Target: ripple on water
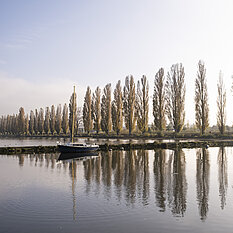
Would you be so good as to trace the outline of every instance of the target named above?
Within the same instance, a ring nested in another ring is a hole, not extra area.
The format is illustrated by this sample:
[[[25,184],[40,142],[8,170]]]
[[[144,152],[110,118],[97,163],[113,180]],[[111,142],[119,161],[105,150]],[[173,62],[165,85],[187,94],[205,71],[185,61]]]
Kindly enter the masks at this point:
[[[98,198],[89,197],[89,199],[84,201],[83,203],[79,203],[77,208],[78,212],[78,217],[84,224],[89,222],[100,225],[102,222],[103,224],[116,222],[116,220],[126,221],[126,220],[131,218],[135,215],[136,209],[133,209],[129,207],[127,208],[124,202],[124,204],[119,202],[120,201],[114,201],[112,198],[110,203],[106,198],[104,201],[102,196],[99,200]],[[81,197],[79,198],[82,200],[85,198]]]
[[[72,204],[70,204],[66,197],[65,193],[59,193],[50,192],[46,194],[40,190],[37,194],[35,192],[30,194],[31,193],[25,193],[17,197],[7,199],[1,203],[0,215],[2,220],[4,219],[8,222],[7,225],[11,224],[24,223],[33,223],[31,222],[44,223],[48,222],[52,223],[72,220],[72,213],[71,208]]]

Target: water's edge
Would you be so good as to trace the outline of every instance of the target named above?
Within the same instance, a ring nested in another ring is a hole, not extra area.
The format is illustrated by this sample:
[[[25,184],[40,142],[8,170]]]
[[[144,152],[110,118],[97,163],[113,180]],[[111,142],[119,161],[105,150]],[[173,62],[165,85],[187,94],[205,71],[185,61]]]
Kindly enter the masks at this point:
[[[126,151],[133,149],[133,150],[142,149],[146,150],[163,149],[167,149],[190,148],[201,148],[206,147],[204,148],[213,147],[220,147],[224,146],[225,147],[229,146],[232,147],[233,145],[233,140],[204,140],[199,141],[195,140],[196,141],[174,142],[165,142],[155,141],[152,143],[134,143],[112,144],[107,144],[109,143],[101,144],[99,146],[99,150],[101,151],[116,150],[128,150]],[[15,147],[10,146],[6,146],[4,147],[0,147],[0,154],[11,154],[44,153],[53,153],[58,152],[58,150],[57,146],[13,146]]]

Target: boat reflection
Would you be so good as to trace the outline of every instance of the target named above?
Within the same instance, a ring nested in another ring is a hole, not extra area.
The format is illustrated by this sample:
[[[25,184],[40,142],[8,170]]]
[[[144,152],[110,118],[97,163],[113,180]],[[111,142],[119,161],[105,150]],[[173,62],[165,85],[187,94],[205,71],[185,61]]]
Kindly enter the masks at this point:
[[[70,173],[72,180],[72,191],[73,207],[73,220],[76,220],[76,214],[77,216],[76,210],[77,206],[76,208],[76,197],[75,192],[76,194],[75,190],[76,184],[76,173],[77,169],[76,167],[76,163],[74,163],[73,159],[72,162],[71,162],[69,167],[70,169]]]
[[[91,152],[87,153],[61,153],[59,156],[58,161],[61,160],[69,160],[81,158],[87,157],[98,156],[98,152]]]

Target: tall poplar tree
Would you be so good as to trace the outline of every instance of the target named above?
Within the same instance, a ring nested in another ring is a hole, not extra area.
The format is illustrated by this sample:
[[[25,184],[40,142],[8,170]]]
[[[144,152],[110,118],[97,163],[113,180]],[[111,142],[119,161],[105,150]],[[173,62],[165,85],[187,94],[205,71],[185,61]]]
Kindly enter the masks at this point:
[[[1,121],[1,131],[4,136],[6,133],[6,129],[5,118],[6,117],[2,116]]]
[[[48,135],[50,134],[50,111],[49,107],[46,107],[45,115],[44,128],[45,133]]]
[[[41,135],[44,133],[44,112],[43,108],[40,108],[38,119],[38,130]]]
[[[12,132],[12,125],[11,122],[12,124],[11,120],[11,116],[9,115],[7,115],[6,120],[6,132],[9,134],[13,133]]]
[[[91,90],[89,86],[88,85],[86,92],[84,100],[83,111],[83,119],[85,133],[86,132],[89,134],[93,127],[92,114],[92,103]]]
[[[69,123],[68,116],[69,118],[68,113],[68,108],[66,102],[63,107],[62,122],[62,129],[64,134],[67,135],[69,130]]]
[[[109,83],[104,87],[102,99],[101,106],[101,126],[102,130],[108,134],[112,129],[112,125],[111,108],[111,84]]]
[[[0,131],[1,135],[5,134],[4,125],[4,116],[1,116],[0,121]]]
[[[224,134],[225,130],[226,120],[226,90],[224,85],[221,71],[220,70],[219,79],[217,85],[218,94],[217,99],[217,125],[220,133],[223,134]]]
[[[18,127],[17,114],[13,114],[12,118],[11,119],[11,131],[13,135],[17,134],[18,133],[17,129],[18,131]]]
[[[25,131],[26,135],[29,135],[29,117],[27,113],[25,120]]]
[[[153,108],[154,124],[155,128],[160,131],[160,132],[164,130],[166,126],[166,117],[165,115],[166,111],[165,109],[166,105],[165,84],[165,80],[164,69],[162,68],[161,67],[157,73],[156,72],[154,83],[153,103]]]
[[[4,116],[2,116],[2,131],[4,135],[7,134],[7,126],[6,117]]]
[[[112,102],[112,119],[113,129],[117,134],[118,136],[121,131],[123,127],[123,99],[122,92],[121,81],[119,80],[117,84],[113,94],[114,98]]]
[[[92,115],[94,126],[94,130],[96,130],[97,135],[101,129],[101,90],[98,86],[95,91],[95,93],[93,93],[92,102]]]
[[[126,127],[129,131],[129,135],[131,135],[131,134],[135,128],[136,119],[135,114],[135,85],[133,76],[131,74],[130,78],[128,75],[125,80],[125,85],[123,89],[123,113],[125,121],[125,125]]]
[[[62,110],[61,105],[60,103],[57,107],[56,113],[55,128],[58,135],[62,134],[61,133],[62,127]]]
[[[21,106],[19,110],[18,121],[18,131],[20,134],[24,134],[25,132],[25,114],[23,106],[22,108]]]
[[[8,133],[13,134],[14,134],[15,129],[14,128],[14,120],[15,116],[14,113],[11,117],[10,115],[10,132]],[[28,123],[29,125],[29,122]]]
[[[185,115],[185,111],[184,107],[185,103],[185,89],[184,76],[185,78],[184,68],[181,63],[180,64],[176,64],[171,66],[170,72],[168,72],[166,84],[166,111],[168,118],[176,133],[180,132],[182,130],[184,123]]]
[[[208,98],[207,87],[206,74],[206,70],[205,65],[203,61],[199,61],[198,65],[198,69],[197,76],[195,82],[195,113],[196,125],[198,129],[199,129],[201,134],[204,134],[209,125],[209,111]]]
[[[78,107],[77,110],[77,127],[76,131],[78,132],[80,128],[83,124],[83,112],[82,107]]]
[[[32,136],[34,133],[34,122],[35,118],[34,113],[31,109],[30,114],[29,127],[29,131]]]
[[[54,105],[51,106],[50,117],[50,129],[52,134],[54,135],[56,131],[55,130],[55,124],[56,120],[55,107]]]
[[[18,115],[16,114],[17,115],[13,114],[12,124],[13,134],[18,134],[19,133],[18,128]]]
[[[38,132],[38,117],[39,113],[38,115],[38,111],[39,110],[35,109],[34,120],[34,131],[37,136]]]
[[[8,115],[6,117],[6,130],[7,134],[11,134],[12,132],[12,124],[11,117],[12,116]],[[26,122],[26,117],[25,120]]]
[[[147,130],[148,132],[148,122],[149,104],[149,96],[148,91],[149,93],[149,87],[147,79],[145,75],[143,75],[140,81],[139,80],[137,86],[136,105],[137,124],[138,129],[143,133],[145,133]]]

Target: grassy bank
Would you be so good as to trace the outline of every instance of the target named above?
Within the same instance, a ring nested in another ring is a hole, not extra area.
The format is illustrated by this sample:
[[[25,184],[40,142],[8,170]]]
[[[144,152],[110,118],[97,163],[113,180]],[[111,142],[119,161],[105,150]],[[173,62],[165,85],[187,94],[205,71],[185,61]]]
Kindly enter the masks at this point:
[[[186,148],[202,148],[226,146],[233,146],[233,140],[194,140],[196,141],[192,141],[180,142],[179,141],[173,142],[166,142],[156,141],[152,143],[138,143],[114,144],[107,144],[107,143],[99,145],[99,150],[101,151],[118,150],[132,150],[141,149],[145,150],[166,149],[173,149],[171,150]],[[54,153],[58,152],[57,147],[58,146],[27,146],[25,147],[0,147],[0,154],[30,154],[37,153],[35,154],[44,153]]]

